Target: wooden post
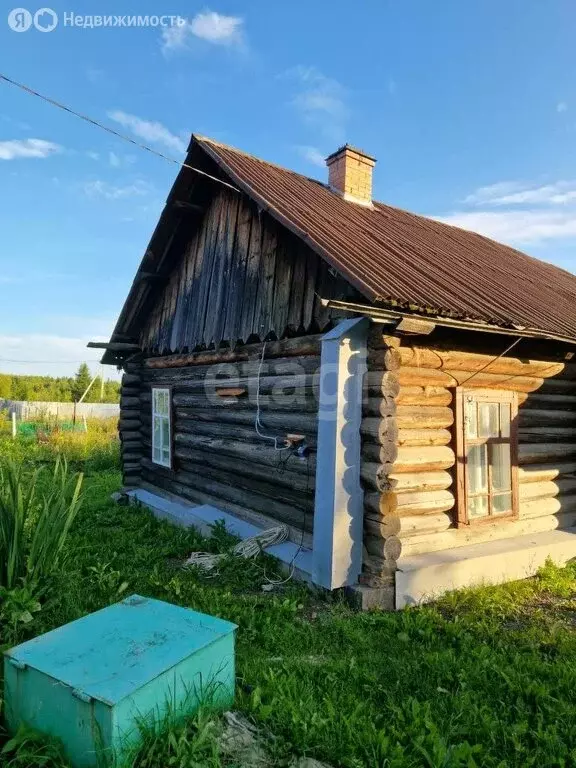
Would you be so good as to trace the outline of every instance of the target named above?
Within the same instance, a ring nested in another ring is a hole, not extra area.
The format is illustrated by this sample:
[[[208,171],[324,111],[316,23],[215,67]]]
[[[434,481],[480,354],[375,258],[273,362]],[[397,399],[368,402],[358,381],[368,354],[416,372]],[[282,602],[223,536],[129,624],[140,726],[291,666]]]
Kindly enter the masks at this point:
[[[362,419],[362,393],[363,377],[366,370],[366,339],[369,323],[366,318],[353,318],[342,321],[322,338],[320,403],[319,411],[315,507],[313,541],[313,582],[330,590],[357,584],[362,565],[363,509],[363,494],[360,482],[360,427]]]
[[[17,411],[13,410],[11,415],[12,417],[12,438],[15,439],[17,435],[17,419],[16,412]]]

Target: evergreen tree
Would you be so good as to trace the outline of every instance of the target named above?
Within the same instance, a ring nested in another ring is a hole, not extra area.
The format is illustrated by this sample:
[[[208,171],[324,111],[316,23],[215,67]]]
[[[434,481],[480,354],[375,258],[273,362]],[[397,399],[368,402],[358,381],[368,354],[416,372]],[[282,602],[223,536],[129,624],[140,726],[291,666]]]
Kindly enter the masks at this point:
[[[76,403],[80,399],[86,390],[92,378],[87,364],[82,362],[75,376],[74,383],[72,389],[73,399]]]

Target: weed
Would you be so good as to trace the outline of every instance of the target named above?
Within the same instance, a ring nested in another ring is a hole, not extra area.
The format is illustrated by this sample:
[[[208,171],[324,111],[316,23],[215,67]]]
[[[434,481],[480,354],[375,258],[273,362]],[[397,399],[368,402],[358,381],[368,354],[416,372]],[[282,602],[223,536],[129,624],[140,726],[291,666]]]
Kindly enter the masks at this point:
[[[145,509],[112,503],[109,495],[119,487],[121,477],[115,468],[87,471],[83,506],[70,531],[66,546],[67,572],[55,575],[52,596],[30,622],[17,621],[11,638],[17,643],[117,601],[119,589],[162,599],[227,619],[239,625],[237,636],[237,707],[273,737],[269,750],[273,766],[286,766],[295,755],[311,756],[341,768],[525,768],[576,765],[576,732],[572,725],[576,708],[575,565],[560,569],[548,564],[535,579],[451,594],[437,604],[396,613],[355,613],[337,597],[324,597],[291,580],[279,592],[262,593],[262,583],[278,574],[274,562],[266,557],[250,562],[227,558],[216,576],[176,567],[193,551],[225,552],[231,541],[220,525],[211,539],[156,519]],[[184,721],[164,723],[141,734],[141,740],[131,757],[133,768],[206,766],[212,768],[228,764],[218,751],[219,718],[204,712]],[[14,766],[64,768],[55,756],[51,762],[13,762]]]

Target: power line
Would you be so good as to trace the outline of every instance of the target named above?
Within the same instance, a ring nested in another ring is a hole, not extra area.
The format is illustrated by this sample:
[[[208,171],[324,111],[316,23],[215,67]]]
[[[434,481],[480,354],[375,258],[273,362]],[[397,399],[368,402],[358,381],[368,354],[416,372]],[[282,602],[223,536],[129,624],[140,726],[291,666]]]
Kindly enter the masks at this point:
[[[12,79],[1,73],[0,74],[0,80],[12,85],[21,90],[84,121],[105,131],[110,134],[127,142],[164,160],[195,172],[229,188],[236,192],[241,192],[238,188],[218,178],[199,169],[170,157],[107,126],[95,119],[78,112],[58,101],[44,95],[27,86]]]

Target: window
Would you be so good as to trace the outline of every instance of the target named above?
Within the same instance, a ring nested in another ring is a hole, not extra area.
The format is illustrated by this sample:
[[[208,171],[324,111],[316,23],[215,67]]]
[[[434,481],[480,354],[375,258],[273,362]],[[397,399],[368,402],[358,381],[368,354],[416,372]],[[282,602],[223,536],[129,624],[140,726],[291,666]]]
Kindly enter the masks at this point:
[[[171,468],[171,454],[171,393],[169,388],[152,388],[152,461],[157,464]]]
[[[492,390],[472,390],[458,389],[456,398],[458,522],[462,526],[482,521],[517,516],[518,503],[517,496],[517,438],[516,433],[517,411],[517,397],[515,393]]]

